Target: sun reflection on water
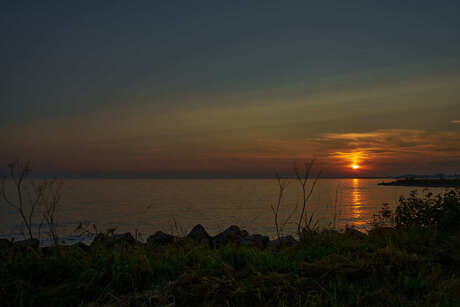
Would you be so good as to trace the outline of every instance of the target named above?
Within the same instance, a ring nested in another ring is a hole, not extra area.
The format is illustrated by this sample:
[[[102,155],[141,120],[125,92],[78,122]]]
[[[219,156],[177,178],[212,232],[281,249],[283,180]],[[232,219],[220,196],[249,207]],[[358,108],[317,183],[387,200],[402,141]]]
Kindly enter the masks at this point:
[[[357,177],[352,180],[352,214],[353,218],[359,219],[361,216],[362,212],[361,208],[362,204],[362,197],[360,189],[360,181]]]

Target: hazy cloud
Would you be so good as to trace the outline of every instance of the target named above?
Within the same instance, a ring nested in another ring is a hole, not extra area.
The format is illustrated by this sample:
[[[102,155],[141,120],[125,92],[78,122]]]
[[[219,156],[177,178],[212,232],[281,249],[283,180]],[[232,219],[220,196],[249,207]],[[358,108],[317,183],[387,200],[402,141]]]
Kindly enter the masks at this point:
[[[350,171],[350,164],[360,164],[360,174],[367,174],[372,175],[393,172],[398,173],[415,169],[423,171],[429,171],[436,168],[439,172],[445,162],[460,161],[460,134],[449,131],[427,131],[416,129],[381,129],[376,131],[360,132],[334,133],[320,134],[314,137],[294,139],[276,139],[272,138],[260,139],[247,146],[230,146],[211,154],[209,158],[218,160],[246,162],[250,161],[252,166],[262,169],[268,165],[278,165],[278,167],[292,167],[292,161],[303,161],[317,157],[319,166],[329,174],[343,175]]]

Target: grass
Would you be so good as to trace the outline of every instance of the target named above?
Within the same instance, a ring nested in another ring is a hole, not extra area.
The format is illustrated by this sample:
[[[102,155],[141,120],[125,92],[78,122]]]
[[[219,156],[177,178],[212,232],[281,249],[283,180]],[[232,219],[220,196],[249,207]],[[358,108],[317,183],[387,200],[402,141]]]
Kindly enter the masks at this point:
[[[79,248],[57,247],[51,249],[45,254],[35,251],[4,250],[0,260],[0,298],[4,306],[83,306],[92,302],[97,305],[148,306],[369,306],[458,306],[460,302],[460,233],[456,232],[445,235],[433,229],[402,229],[390,235],[360,239],[341,234],[318,233],[297,246],[276,251],[230,245],[217,249],[199,247],[192,244],[163,246],[140,245],[84,250]]]

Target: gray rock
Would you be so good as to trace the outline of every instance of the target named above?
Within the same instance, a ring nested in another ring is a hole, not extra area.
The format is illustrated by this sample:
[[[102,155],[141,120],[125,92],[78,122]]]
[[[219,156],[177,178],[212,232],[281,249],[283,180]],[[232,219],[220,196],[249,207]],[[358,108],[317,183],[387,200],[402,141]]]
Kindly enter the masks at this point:
[[[175,241],[175,237],[173,235],[167,234],[161,231],[157,231],[154,235],[152,235],[147,239],[147,243],[151,244],[160,245],[165,245],[173,243]]]
[[[262,248],[262,249],[267,247],[269,240],[270,242],[269,237],[257,234],[252,234],[254,235],[247,236],[243,238],[240,242],[240,243],[242,246],[246,246]]]
[[[237,244],[241,242],[244,238],[248,236],[248,235],[247,231],[242,230],[237,226],[233,225],[231,226],[221,233],[217,235],[212,239],[212,243],[213,247],[218,248],[226,245],[230,243],[235,243]]]
[[[26,249],[26,248],[37,249],[39,248],[39,244],[40,244],[38,239],[26,239],[28,240],[23,240],[14,242],[14,245],[19,248]]]
[[[270,240],[267,245],[268,248],[274,249],[282,247],[290,247],[295,246],[299,243],[298,242],[295,238],[290,235],[286,236],[280,237],[280,239]]]
[[[193,228],[187,236],[187,238],[201,244],[205,244],[206,246],[210,246],[211,238],[205,229],[200,223]]]

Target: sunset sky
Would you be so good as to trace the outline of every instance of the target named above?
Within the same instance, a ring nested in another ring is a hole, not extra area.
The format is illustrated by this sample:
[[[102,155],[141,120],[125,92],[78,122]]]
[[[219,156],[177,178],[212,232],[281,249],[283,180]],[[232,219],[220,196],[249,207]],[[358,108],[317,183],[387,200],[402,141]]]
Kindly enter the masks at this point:
[[[37,172],[61,176],[245,177],[272,176],[274,169],[287,173],[297,163],[316,158],[316,168],[326,176],[382,176],[412,173],[460,173],[460,1],[339,1],[6,1],[0,11],[1,40],[0,55],[1,80],[0,87],[0,161],[4,166],[16,158],[31,160]]]

